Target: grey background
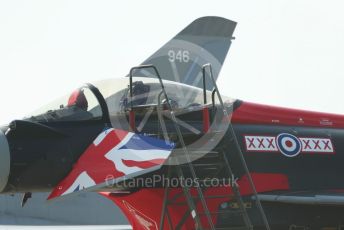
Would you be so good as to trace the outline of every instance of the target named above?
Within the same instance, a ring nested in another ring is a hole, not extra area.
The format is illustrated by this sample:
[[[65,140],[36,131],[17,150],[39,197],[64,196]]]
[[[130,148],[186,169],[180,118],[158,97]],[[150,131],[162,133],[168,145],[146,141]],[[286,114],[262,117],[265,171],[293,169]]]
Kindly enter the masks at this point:
[[[32,198],[28,200],[26,204],[22,209],[21,204],[21,194],[11,195],[0,195],[0,225],[14,224],[27,225],[44,225],[48,224],[55,225],[91,225],[95,224],[104,225],[117,225],[128,224],[128,223],[125,217],[117,207],[109,200],[95,193],[85,193],[74,196],[72,199],[63,199],[46,203],[47,193],[34,193]]]

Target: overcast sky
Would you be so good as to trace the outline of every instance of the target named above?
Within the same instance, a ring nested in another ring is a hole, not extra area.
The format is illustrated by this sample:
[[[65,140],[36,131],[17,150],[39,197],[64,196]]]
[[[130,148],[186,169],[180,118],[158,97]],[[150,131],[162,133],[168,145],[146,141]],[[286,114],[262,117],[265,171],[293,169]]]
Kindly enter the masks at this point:
[[[234,41],[218,81],[222,93],[231,97],[261,103],[338,113],[344,113],[344,91],[342,90],[344,81],[344,26],[343,1],[288,0],[284,1],[273,0],[269,1],[199,1],[174,0],[170,1],[69,1],[16,1],[0,0],[0,124],[25,115],[61,95],[65,94],[83,83],[100,79],[121,77],[127,74],[131,67],[140,63],[192,21],[199,17],[208,15],[221,16],[238,22]]]

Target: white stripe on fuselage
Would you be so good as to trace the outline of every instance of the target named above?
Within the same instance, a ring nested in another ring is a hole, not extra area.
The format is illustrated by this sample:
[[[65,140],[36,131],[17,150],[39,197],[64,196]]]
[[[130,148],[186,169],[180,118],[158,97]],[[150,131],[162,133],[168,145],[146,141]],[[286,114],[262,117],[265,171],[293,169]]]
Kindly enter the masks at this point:
[[[142,169],[136,166],[130,167],[124,164],[122,160],[145,161],[147,161],[155,159],[166,159],[171,151],[172,150],[161,150],[153,149],[145,150],[123,149],[119,149],[122,147],[126,144],[127,144],[134,134],[132,133],[128,133],[124,139],[116,146],[112,149],[106,154],[105,155],[106,158],[112,161],[115,165],[117,170],[127,175],[133,173],[140,171]]]
[[[148,150],[143,150],[123,149],[113,149],[108,153],[104,156],[108,159],[112,161],[115,165],[117,170],[127,175],[133,173],[134,173],[139,171],[143,169],[137,166],[129,167],[123,163],[123,160],[130,160],[142,162],[143,161],[147,161],[155,159],[165,159],[169,156],[170,150],[156,150],[152,149]]]

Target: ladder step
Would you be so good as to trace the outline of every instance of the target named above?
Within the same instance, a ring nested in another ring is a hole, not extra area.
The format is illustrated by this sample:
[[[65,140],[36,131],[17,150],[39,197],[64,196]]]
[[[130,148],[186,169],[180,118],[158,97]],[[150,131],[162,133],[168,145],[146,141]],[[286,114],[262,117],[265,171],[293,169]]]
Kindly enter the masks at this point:
[[[232,215],[238,214],[241,215],[246,211],[243,211],[239,209],[235,210],[224,210],[212,212],[209,212],[210,215],[227,214]],[[206,215],[206,213],[204,212],[198,212],[199,215]]]
[[[253,230],[253,226],[245,227],[247,226],[239,226],[237,227],[216,227],[215,230]]]
[[[222,157],[223,155],[223,153],[220,153],[216,151],[206,152],[197,150],[191,151],[193,150],[189,150],[188,152],[191,159],[201,159],[199,158],[206,159],[213,159],[218,158],[218,159]],[[177,153],[178,152],[174,152],[176,158],[177,156],[177,159],[184,159],[185,157],[183,152]]]
[[[208,199],[219,199],[223,198],[234,199],[236,200],[235,195],[231,194],[230,195],[226,194],[227,195],[213,195],[205,196],[203,197],[207,200]],[[187,203],[186,201],[180,202],[175,202],[171,201],[170,203],[169,201],[169,204],[182,205],[188,204]],[[197,196],[191,196],[191,198],[195,200],[199,200],[200,198]]]
[[[231,199],[235,198],[235,196],[231,194],[230,195],[228,194],[224,195],[214,195],[204,196],[205,199],[211,199],[226,198]],[[195,197],[195,199],[199,197],[193,196],[194,199]]]
[[[208,167],[206,166],[214,167],[214,168],[219,166],[220,165],[224,165],[224,163],[219,161],[220,162],[210,163],[192,163],[192,166],[195,167]],[[179,165],[182,167],[189,167],[189,165],[185,164],[183,165]]]

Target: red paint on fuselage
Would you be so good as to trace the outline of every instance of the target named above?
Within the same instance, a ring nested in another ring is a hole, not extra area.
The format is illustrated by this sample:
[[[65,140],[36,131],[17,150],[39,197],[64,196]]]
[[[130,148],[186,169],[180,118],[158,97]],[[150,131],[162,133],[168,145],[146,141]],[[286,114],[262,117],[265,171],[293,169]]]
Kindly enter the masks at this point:
[[[102,193],[100,194],[111,200],[123,211],[134,230],[143,230],[158,229],[160,221],[164,198],[164,188],[143,188],[135,192],[128,194],[120,194]],[[287,176],[282,174],[258,173],[251,173],[252,179],[258,192],[281,191],[285,191],[289,190],[289,182]],[[232,189],[230,185],[214,187],[205,188],[202,193],[206,199],[207,207],[210,213],[214,213],[218,212],[221,204],[231,200]],[[169,199],[176,198],[176,200],[168,206],[168,211],[172,225],[175,227],[183,217],[189,208],[183,195],[177,195],[182,193],[182,188],[171,188],[169,194]],[[248,176],[243,176],[237,181],[241,195],[245,196],[249,195],[253,192],[248,180]],[[179,229],[196,229],[195,224],[190,215],[189,215],[184,224]],[[195,200],[196,209],[198,213],[203,213],[204,210],[200,200]],[[200,220],[203,227],[209,228],[209,226],[205,215],[201,215]],[[197,197],[197,193],[195,188],[191,188],[190,191],[192,196]],[[211,215],[213,222],[216,226],[218,215]],[[164,229],[170,229],[169,227],[167,218],[165,216]],[[207,198],[215,195],[220,197]]]
[[[300,126],[309,127],[332,128],[344,128],[344,115],[335,114],[309,111],[272,106],[253,103],[247,102],[243,102],[233,113],[232,118],[232,124],[245,124],[268,125],[279,125]]]

